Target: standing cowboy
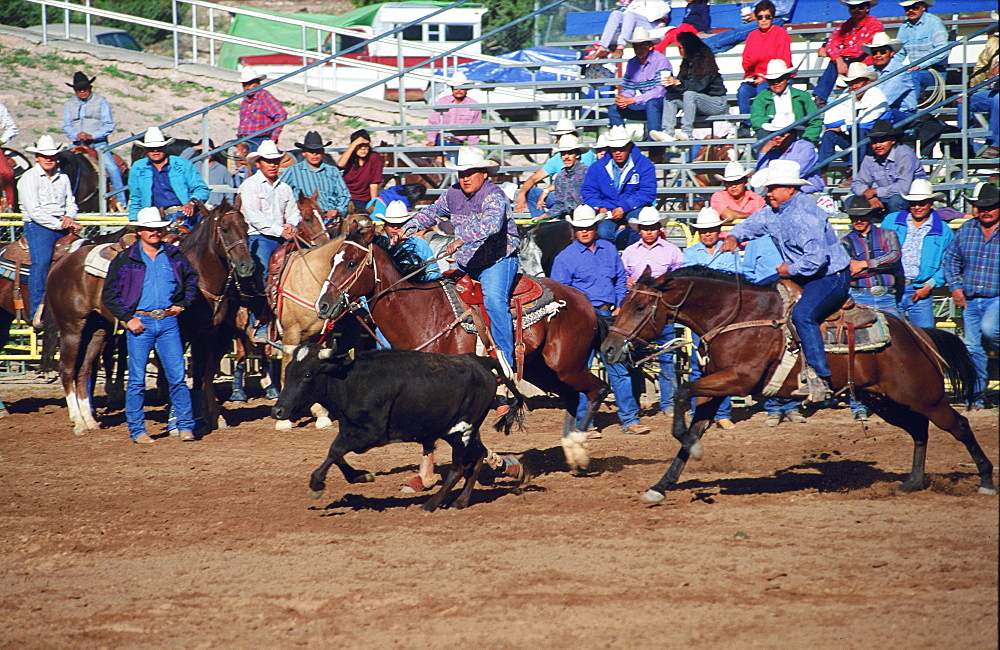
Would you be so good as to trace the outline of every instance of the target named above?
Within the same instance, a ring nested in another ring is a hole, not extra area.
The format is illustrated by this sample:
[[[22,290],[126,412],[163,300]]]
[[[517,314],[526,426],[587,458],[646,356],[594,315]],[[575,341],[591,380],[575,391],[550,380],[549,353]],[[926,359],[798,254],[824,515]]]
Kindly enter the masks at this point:
[[[79,233],[82,227],[75,220],[78,209],[67,176],[58,170],[57,156],[63,147],[56,144],[50,135],[42,135],[35,147],[27,147],[26,151],[35,154],[36,165],[22,175],[17,185],[20,205],[24,222],[24,234],[28,243],[31,265],[29,276],[29,308],[34,312],[33,324],[36,329],[41,329],[41,316],[47,276],[51,263],[56,241],[69,232]]]
[[[162,210],[166,216],[179,212],[183,214],[189,227],[196,222],[191,219],[195,213],[195,200],[206,202],[209,198],[209,189],[193,164],[178,156],[168,156],[165,149],[174,139],[165,139],[159,127],[150,127],[146,132],[143,139],[135,143],[146,150],[146,158],[133,163],[129,178],[130,199],[129,204],[129,219],[135,220],[140,210],[147,207],[154,207]]]
[[[328,221],[346,214],[350,197],[349,191],[339,168],[323,159],[327,148],[332,142],[324,142],[317,131],[309,131],[302,142],[294,143],[303,155],[303,160],[288,168],[281,174],[281,180],[291,187],[296,196],[300,193],[308,197],[318,190],[318,202],[324,213],[324,219]]]
[[[92,147],[98,144],[107,144],[109,137],[116,127],[109,103],[103,96],[93,93],[92,87],[96,77],[89,78],[80,70],[73,75],[73,81],[67,85],[73,89],[75,96],[67,101],[64,108],[62,130],[74,145],[81,145]],[[103,163],[114,191],[122,190],[125,186],[121,171],[110,151],[104,151]],[[124,203],[124,194],[116,194],[118,201]]]
[[[626,272],[621,259],[613,245],[597,236],[600,217],[590,206],[583,205],[576,208],[569,222],[573,227],[575,240],[555,257],[550,277],[554,280],[582,292],[588,299],[597,313],[599,319],[609,324],[613,321],[627,290]],[[610,386],[616,398],[619,420],[624,434],[647,435],[651,431],[639,418],[639,411],[628,370],[624,363],[608,363],[604,360]],[[587,395],[581,392],[577,412],[577,427],[581,426],[588,406]],[[587,437],[599,438],[601,434],[594,432]]]
[[[237,138],[263,131],[244,142],[249,152],[256,151],[264,141],[269,139],[277,144],[282,127],[267,129],[287,118],[287,112],[281,103],[265,88],[248,93],[241,102],[239,110],[239,122],[237,130]],[[244,66],[240,72],[240,82],[244,92],[258,88],[266,76],[251,66]]]
[[[102,300],[107,309],[127,328],[128,378],[126,390],[126,418],[131,439],[138,444],[153,444],[153,440],[146,432],[144,417],[145,375],[150,353],[155,347],[168,383],[173,417],[177,417],[177,426],[181,441],[194,441],[190,392],[185,382],[185,364],[177,316],[193,302],[197,292],[197,274],[177,247],[163,242],[163,237],[170,222],[162,219],[157,208],[144,208],[130,225],[136,229],[139,239],[136,244],[120,252],[111,263],[102,293]]]
[[[819,326],[823,319],[843,305],[847,297],[850,279],[849,258],[829,223],[827,213],[798,189],[807,182],[799,177],[800,171],[797,163],[779,160],[772,163],[766,172],[767,178],[762,184],[767,188],[765,197],[770,208],[763,208],[731,230],[722,246],[722,252],[735,252],[739,242],[767,235],[772,237],[784,261],[775,269],[781,277],[792,279],[802,287],[802,293],[792,311],[792,319],[800,339],[805,359],[805,389],[800,388],[792,395],[805,395],[812,402],[822,402],[831,396],[830,371]]]
[[[457,239],[446,247],[447,253],[454,253],[459,268],[481,283],[487,313],[490,319],[490,331],[498,353],[498,359],[508,376],[513,376],[510,363],[514,358],[514,338],[510,307],[511,290],[519,267],[518,256],[520,241],[509,200],[501,188],[489,180],[489,175],[497,170],[499,163],[486,158],[484,150],[472,147],[460,147],[457,162],[447,162],[445,166],[458,172],[458,182],[449,188],[432,204],[423,209],[407,222],[404,232],[408,234],[429,228],[446,217],[453,224]]]

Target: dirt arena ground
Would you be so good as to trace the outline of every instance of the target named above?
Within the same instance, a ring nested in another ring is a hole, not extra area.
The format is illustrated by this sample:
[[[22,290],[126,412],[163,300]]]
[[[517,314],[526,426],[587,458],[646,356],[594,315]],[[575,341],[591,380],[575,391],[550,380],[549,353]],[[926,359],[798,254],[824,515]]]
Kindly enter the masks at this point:
[[[347,485],[334,469],[323,500],[307,498],[307,476],[321,461],[334,433],[306,426],[276,434],[264,399],[228,411],[233,427],[188,444],[165,436],[149,447],[130,444],[120,411],[104,418],[105,429],[75,438],[54,385],[6,383],[2,393],[13,414],[0,421],[0,645],[7,647],[247,647],[251,646],[624,647],[997,647],[998,499],[978,494],[969,456],[947,433],[933,432],[929,449],[930,490],[896,497],[893,487],[909,469],[911,444],[906,433],[875,420],[866,435],[845,410],[819,412],[806,424],[766,429],[760,412],[731,431],[711,430],[703,462],[690,464],[680,486],[658,507],[644,507],[636,496],[659,478],[676,449],[664,415],[649,415],[653,436],[621,436],[610,411],[599,416],[605,439],[592,442],[593,472],[577,478],[566,471],[556,436],[563,416],[542,398],[526,419],[525,430],[505,438],[490,431],[488,445],[521,455],[534,477],[520,490],[507,478],[477,489],[470,509],[427,514],[416,507],[426,495],[400,495],[399,486],[416,468],[417,446],[397,445],[372,451],[355,464],[376,473],[374,484]],[[996,410],[971,414],[972,425],[992,461],[999,460]],[[162,430],[163,409],[150,409],[151,433]]]

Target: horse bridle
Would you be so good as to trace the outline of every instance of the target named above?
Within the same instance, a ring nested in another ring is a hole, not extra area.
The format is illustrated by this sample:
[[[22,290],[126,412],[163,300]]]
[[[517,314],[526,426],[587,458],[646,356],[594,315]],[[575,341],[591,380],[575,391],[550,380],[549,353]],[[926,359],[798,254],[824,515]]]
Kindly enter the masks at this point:
[[[345,241],[344,246],[350,245],[365,250],[365,259],[349,277],[336,287],[339,297],[338,304],[348,311],[353,310],[353,305],[347,294],[359,279],[362,272],[370,265],[374,274],[374,286],[378,285],[380,281],[376,265],[374,263],[372,245],[364,246],[352,241]],[[317,298],[317,307],[320,298],[327,293],[332,282],[333,275],[339,263],[335,260]]]
[[[199,288],[213,303],[213,308],[212,313],[214,318],[221,306],[235,277],[234,261],[230,252],[236,247],[242,244],[247,245],[249,250],[249,244],[247,238],[241,238],[227,245],[225,240],[219,227],[219,222],[224,215],[217,215],[211,218],[214,223],[216,236],[225,253],[228,265],[228,270],[225,282],[221,292],[217,295],[206,289],[201,283],[199,278]],[[227,212],[223,214],[228,214],[231,212]]]
[[[662,303],[667,312],[667,322],[675,319],[693,289],[694,283],[689,281],[688,287],[683,296],[677,303],[670,303],[665,300],[662,290],[648,289],[637,284],[631,288],[630,292],[642,295],[652,296],[654,300],[651,307],[630,331],[626,331],[613,325],[609,328],[609,332],[621,335],[625,342],[623,347],[627,349],[633,341],[637,340],[648,346],[649,342],[638,336],[639,332],[655,317],[658,305]]]

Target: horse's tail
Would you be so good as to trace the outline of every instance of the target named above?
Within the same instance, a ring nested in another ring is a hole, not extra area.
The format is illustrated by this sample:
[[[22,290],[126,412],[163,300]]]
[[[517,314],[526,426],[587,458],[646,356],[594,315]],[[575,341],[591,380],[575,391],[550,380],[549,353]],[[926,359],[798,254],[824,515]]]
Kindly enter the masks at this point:
[[[977,379],[977,373],[971,357],[963,341],[956,335],[939,328],[921,328],[929,337],[946,364],[944,369],[955,396],[967,402],[971,402],[974,396]]]
[[[57,370],[57,366],[55,360],[55,354],[59,347],[59,330],[50,305],[46,300],[43,305],[42,321],[45,325],[43,330],[42,339],[41,359],[40,370],[45,373],[51,372]]]
[[[507,402],[508,409],[493,426],[496,431],[503,431],[505,435],[509,435],[512,427],[516,423],[520,429],[523,421],[523,410],[526,400],[514,381],[506,375],[502,366],[498,360],[491,357],[484,357],[470,354],[488,370],[496,375],[513,396],[513,402]]]

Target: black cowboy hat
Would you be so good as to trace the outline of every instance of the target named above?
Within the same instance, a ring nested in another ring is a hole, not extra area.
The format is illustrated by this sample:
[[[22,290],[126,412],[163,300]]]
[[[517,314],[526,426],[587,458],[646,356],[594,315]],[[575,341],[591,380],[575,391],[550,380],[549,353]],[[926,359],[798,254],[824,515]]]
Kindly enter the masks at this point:
[[[971,204],[977,207],[984,208],[988,208],[997,205],[1000,201],[1000,191],[997,186],[989,183],[979,183],[973,190],[970,199]]]
[[[87,89],[91,87],[96,79],[96,76],[88,79],[87,75],[80,71],[74,72],[74,74],[72,83],[65,84],[75,90]]]
[[[869,201],[866,197],[858,195],[853,195],[844,200],[844,207],[843,211],[851,217],[855,217],[868,215],[876,211],[871,206]]]
[[[894,127],[891,121],[884,119],[880,119],[875,121],[867,136],[871,139],[888,138],[899,138],[903,133],[903,131]]]
[[[296,142],[294,146],[301,150],[319,150],[324,149],[330,145],[332,141],[323,142],[321,137],[317,131],[308,131],[303,142]]]

